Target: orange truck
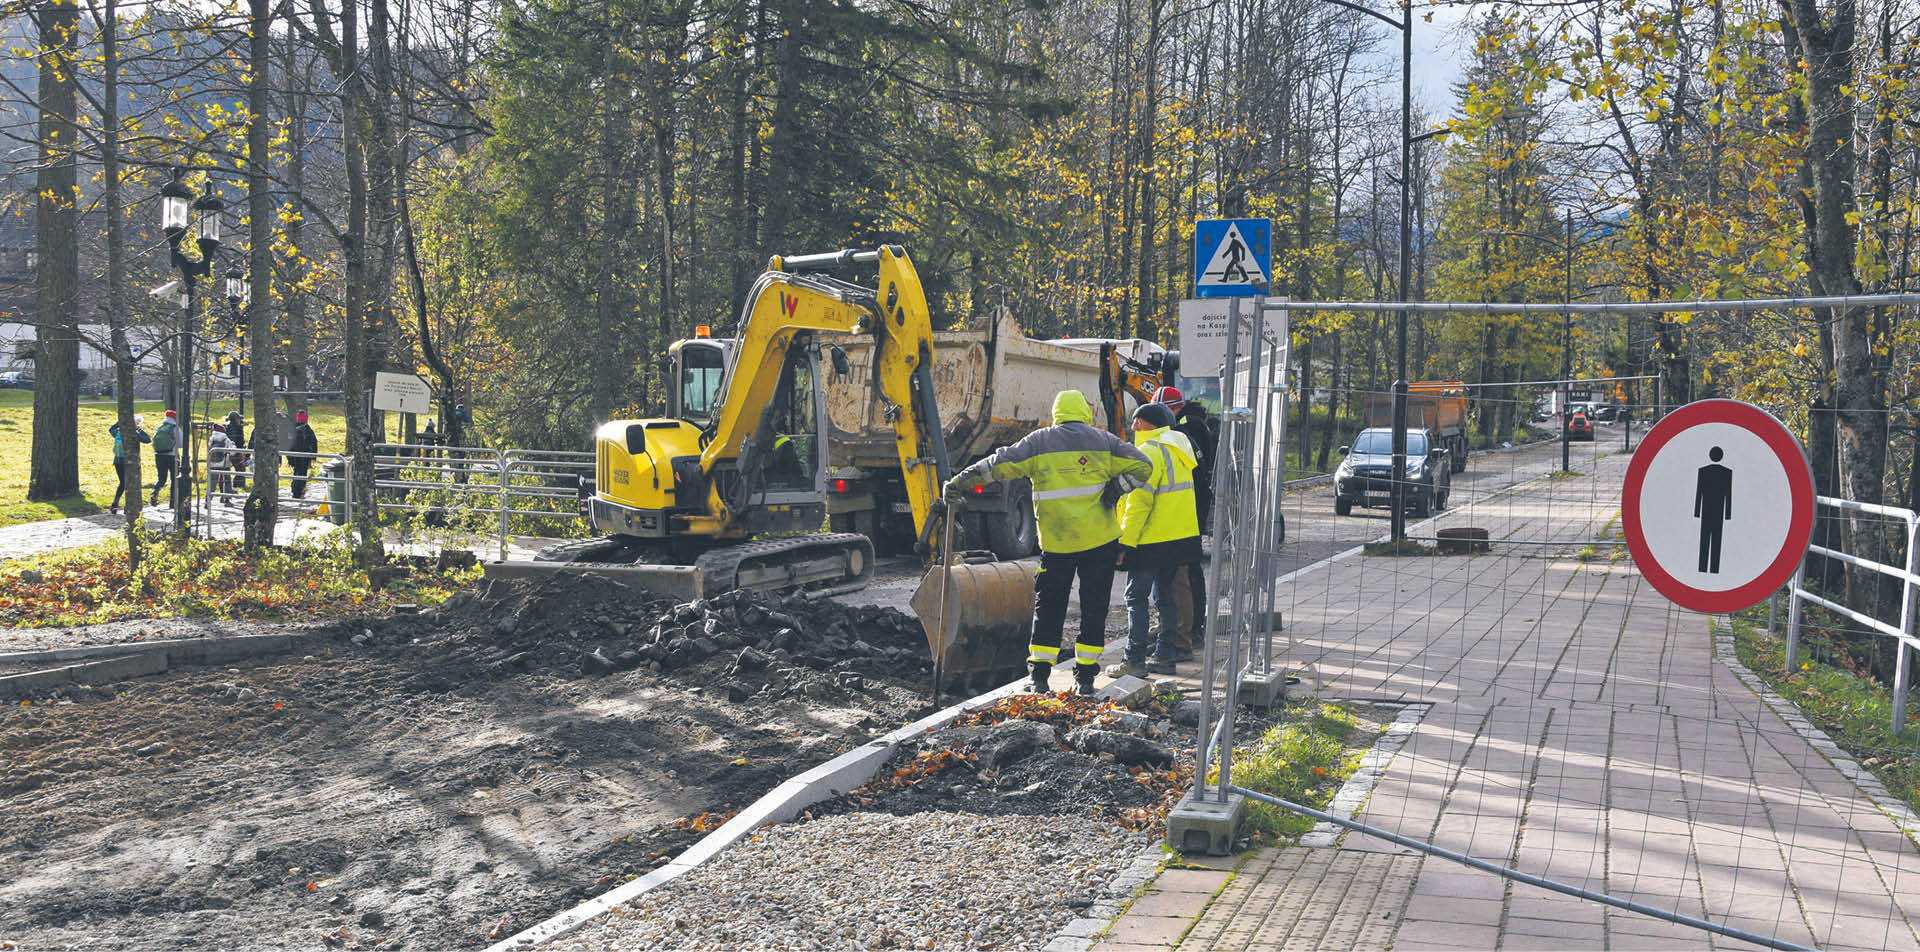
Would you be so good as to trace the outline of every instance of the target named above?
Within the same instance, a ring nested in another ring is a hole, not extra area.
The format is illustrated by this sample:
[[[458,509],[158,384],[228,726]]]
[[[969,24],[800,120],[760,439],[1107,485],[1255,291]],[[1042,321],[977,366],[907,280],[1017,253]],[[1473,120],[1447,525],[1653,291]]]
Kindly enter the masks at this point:
[[[1465,383],[1458,380],[1415,381],[1410,385],[1407,401],[1407,426],[1411,429],[1426,429],[1431,433],[1437,445],[1448,450],[1453,472],[1465,470],[1469,451],[1469,441],[1467,431],[1468,398]],[[1393,402],[1391,393],[1367,394],[1365,405],[1366,427],[1392,427]]]

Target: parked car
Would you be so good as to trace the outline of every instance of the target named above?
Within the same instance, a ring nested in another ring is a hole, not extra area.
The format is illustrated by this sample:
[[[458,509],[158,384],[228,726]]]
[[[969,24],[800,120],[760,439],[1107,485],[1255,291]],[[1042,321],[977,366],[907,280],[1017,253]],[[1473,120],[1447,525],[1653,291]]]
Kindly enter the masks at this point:
[[[0,373],[0,387],[20,389],[33,389],[34,379],[30,371],[9,371]]]
[[[1353,444],[1339,448],[1343,459],[1334,476],[1336,515],[1349,516],[1353,507],[1389,509],[1392,505],[1392,429],[1383,427],[1365,429],[1357,435]],[[1425,429],[1410,429],[1407,433],[1407,467],[1404,497],[1407,507],[1420,516],[1446,509],[1450,494],[1452,469],[1448,451],[1434,435]]]
[[[1567,438],[1571,441],[1592,441],[1595,437],[1595,427],[1592,417],[1586,412],[1582,410],[1577,410],[1569,416],[1566,425]]]
[[[1603,404],[1595,409],[1593,416],[1596,421],[1603,423],[1612,423],[1618,419],[1620,408],[1614,404]]]

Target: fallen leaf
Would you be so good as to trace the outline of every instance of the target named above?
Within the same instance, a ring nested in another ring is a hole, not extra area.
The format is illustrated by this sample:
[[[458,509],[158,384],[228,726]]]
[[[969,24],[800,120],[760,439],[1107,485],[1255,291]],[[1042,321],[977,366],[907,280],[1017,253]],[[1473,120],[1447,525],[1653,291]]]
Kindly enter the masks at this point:
[[[317,892],[319,888],[319,884],[313,881],[308,881],[305,885],[306,891],[310,893]]]
[[[488,933],[486,938],[490,941],[498,941],[507,936],[510,923],[510,915],[503,915],[500,919]]]
[[[741,756],[733,759],[730,763],[734,766],[745,766],[749,765],[749,761],[747,757]]]

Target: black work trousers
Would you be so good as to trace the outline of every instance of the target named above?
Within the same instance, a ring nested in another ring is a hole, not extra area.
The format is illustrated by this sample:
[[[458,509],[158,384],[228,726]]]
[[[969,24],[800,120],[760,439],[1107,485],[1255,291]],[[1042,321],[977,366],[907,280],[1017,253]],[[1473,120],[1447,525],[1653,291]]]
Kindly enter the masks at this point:
[[[1116,541],[1081,552],[1065,554],[1043,553],[1035,587],[1034,621],[1029,660],[1038,663],[1052,663],[1059,658],[1069,598],[1076,576],[1079,581],[1080,627],[1075,646],[1077,664],[1097,666],[1104,645],[1106,624],[1119,547]]]

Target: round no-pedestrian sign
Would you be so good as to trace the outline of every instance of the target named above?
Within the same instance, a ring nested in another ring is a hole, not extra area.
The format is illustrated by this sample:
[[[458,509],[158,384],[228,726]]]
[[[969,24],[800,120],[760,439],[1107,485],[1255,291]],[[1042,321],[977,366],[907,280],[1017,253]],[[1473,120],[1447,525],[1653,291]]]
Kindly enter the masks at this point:
[[[1800,443],[1786,427],[1766,411],[1745,402],[1715,399],[1692,402],[1668,414],[1645,436],[1628,469],[1622,499],[1622,520],[1629,552],[1644,577],[1663,595],[1682,608],[1713,613],[1733,612],[1761,602],[1792,578],[1808,548],[1815,514],[1815,490],[1808,462]]]

